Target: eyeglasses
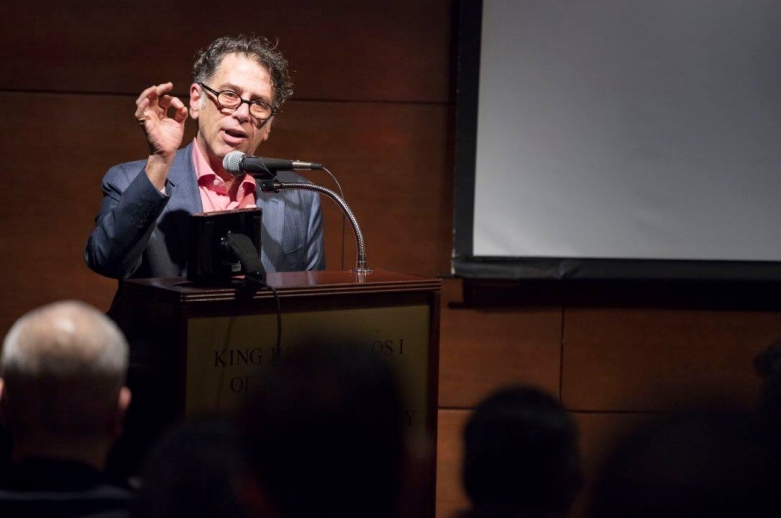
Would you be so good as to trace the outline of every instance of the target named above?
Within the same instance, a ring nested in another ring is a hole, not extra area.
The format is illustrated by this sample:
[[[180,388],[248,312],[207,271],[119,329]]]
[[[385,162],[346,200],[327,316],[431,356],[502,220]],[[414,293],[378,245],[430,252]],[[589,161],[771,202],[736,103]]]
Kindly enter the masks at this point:
[[[239,94],[231,90],[227,90],[217,91],[209,87],[203,83],[196,83],[215,96],[218,104],[223,108],[233,111],[239,108],[243,102],[249,105],[249,113],[264,125],[272,115],[273,116],[277,108],[273,108],[262,100],[248,100],[241,98]]]

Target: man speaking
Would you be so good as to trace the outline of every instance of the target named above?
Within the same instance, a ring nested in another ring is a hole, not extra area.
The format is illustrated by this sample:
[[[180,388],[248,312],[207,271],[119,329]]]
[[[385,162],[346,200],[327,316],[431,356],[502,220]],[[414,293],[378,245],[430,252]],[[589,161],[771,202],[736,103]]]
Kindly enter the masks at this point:
[[[223,157],[234,149],[252,156],[260,144],[269,137],[275,113],[292,94],[292,83],[285,58],[264,38],[241,36],[218,38],[198,55],[193,67],[194,81],[189,90],[189,113],[199,126],[194,141],[180,150],[188,111],[183,102],[172,94],[172,83],[155,85],[143,91],[136,102],[135,116],[146,137],[151,152],[147,159],[113,166],[105,175],[102,186],[103,196],[95,227],[86,245],[85,259],[90,268],[105,276],[121,279],[131,277],[174,277],[186,275],[188,216],[194,213],[257,207],[263,208],[261,262],[267,272],[313,270],[325,268],[322,221],[319,197],[315,192],[294,189],[276,193],[262,193],[251,175],[233,176],[223,168]],[[277,177],[284,182],[305,181],[291,172],[280,172]]]

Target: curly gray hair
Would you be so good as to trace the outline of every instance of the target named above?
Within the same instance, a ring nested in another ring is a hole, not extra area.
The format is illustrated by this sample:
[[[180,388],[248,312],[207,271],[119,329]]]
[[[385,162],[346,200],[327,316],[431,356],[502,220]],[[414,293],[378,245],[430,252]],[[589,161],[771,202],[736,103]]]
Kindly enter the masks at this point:
[[[287,61],[277,49],[277,44],[273,44],[264,37],[240,34],[236,36],[226,36],[216,39],[207,47],[197,53],[197,57],[193,67],[194,82],[205,82],[213,76],[223,59],[226,55],[235,53],[244,55],[255,61],[266,69],[271,77],[274,94],[274,104],[277,108],[293,95],[293,84]]]

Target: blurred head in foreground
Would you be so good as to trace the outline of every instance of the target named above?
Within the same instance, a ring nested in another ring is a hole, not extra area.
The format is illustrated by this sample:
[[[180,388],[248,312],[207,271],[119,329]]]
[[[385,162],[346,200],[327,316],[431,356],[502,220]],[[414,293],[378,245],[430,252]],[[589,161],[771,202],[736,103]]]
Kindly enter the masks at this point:
[[[123,335],[113,322],[95,308],[77,301],[65,301],[48,305],[27,313],[14,324],[5,338],[0,363],[1,374],[0,387],[3,411],[14,440],[13,459],[21,460],[27,457],[55,458],[80,461],[102,470],[109,450],[121,433],[123,416],[130,401],[130,391],[123,386],[128,364],[128,346]]]
[[[672,518],[749,516],[753,517],[778,516],[778,508],[775,495],[781,481],[781,459],[777,440],[759,420],[750,414],[705,410],[678,414],[647,425],[627,435],[615,448],[597,482],[590,515],[594,518]]]
[[[466,516],[473,517],[529,516],[538,517],[565,515],[583,484],[578,451],[576,423],[555,398],[536,388],[514,386],[499,390],[480,403],[467,423],[464,433],[463,485],[473,506]]]
[[[241,503],[237,492],[244,464],[240,438],[232,424],[219,420],[195,420],[181,423],[166,433],[152,449],[146,460],[142,475],[143,485],[136,495],[133,516],[140,518],[246,518],[250,516]]]
[[[398,505],[404,449],[401,402],[393,373],[380,357],[368,351],[342,346],[307,346],[296,348],[285,355],[242,412],[242,426],[249,451],[250,469],[255,482],[250,499],[259,514],[279,518],[309,518],[328,517],[353,518],[394,516]]]
[[[754,362],[754,367],[757,373],[761,377],[762,381],[758,406],[759,413],[770,422],[776,425],[781,425],[781,340],[777,340],[766,349],[756,356]]]

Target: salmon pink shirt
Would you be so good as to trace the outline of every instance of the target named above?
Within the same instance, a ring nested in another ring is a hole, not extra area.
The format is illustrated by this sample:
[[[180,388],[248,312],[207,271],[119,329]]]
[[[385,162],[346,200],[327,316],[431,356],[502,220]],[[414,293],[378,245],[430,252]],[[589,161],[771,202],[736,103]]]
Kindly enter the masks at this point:
[[[250,175],[244,175],[238,188],[235,199],[231,199],[225,183],[212,169],[207,158],[200,148],[196,139],[192,148],[192,158],[196,174],[201,199],[204,212],[211,212],[256,207],[256,184],[254,178]]]

